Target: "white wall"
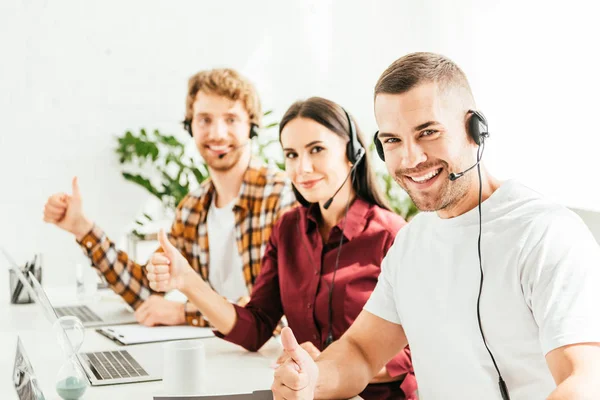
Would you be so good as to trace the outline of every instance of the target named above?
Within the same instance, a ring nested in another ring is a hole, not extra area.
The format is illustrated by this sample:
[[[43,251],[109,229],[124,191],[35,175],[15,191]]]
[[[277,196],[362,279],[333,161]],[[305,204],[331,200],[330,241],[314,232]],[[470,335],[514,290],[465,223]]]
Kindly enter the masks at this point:
[[[573,208],[572,210],[580,216],[586,223],[598,243],[600,243],[600,212],[595,212],[588,210]]]
[[[112,237],[119,238],[149,197],[144,191],[123,181],[114,152],[115,137],[128,129],[156,128],[185,136],[178,123],[182,118],[187,77],[203,68],[226,66],[237,68],[250,77],[259,88],[265,108],[274,109],[278,118],[295,99],[318,94],[340,102],[356,116],[365,133],[376,130],[372,109],[372,88],[380,73],[391,61],[408,52],[423,50],[441,52],[456,60],[467,72],[480,107],[490,119],[492,136],[484,158],[492,171],[502,178],[515,177],[569,206],[600,210],[600,198],[595,159],[598,143],[597,113],[600,84],[596,71],[599,58],[596,38],[600,37],[591,3],[576,1],[551,6],[548,2],[494,1],[346,1],[340,0],[282,1],[122,1],[84,2],[80,1],[4,0],[0,6],[0,164],[1,184],[0,241],[22,261],[36,250],[45,253],[48,283],[55,285],[66,279],[81,254],[69,236],[41,222],[43,202],[52,192],[69,189],[71,175],[79,175],[87,211]]]

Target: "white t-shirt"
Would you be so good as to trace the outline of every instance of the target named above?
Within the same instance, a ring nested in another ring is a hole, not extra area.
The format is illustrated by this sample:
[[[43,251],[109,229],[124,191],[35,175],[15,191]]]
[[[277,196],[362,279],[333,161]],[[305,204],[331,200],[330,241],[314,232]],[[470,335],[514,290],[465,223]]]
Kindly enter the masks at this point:
[[[248,295],[248,291],[243,274],[243,262],[238,250],[236,239],[235,218],[233,209],[236,199],[222,208],[217,208],[213,198],[207,216],[207,229],[209,245],[209,281],[213,289],[219,294],[232,301],[237,301],[240,297]]]
[[[600,248],[580,218],[565,208],[545,200],[537,193],[513,180],[503,183],[482,205],[482,234],[481,245],[484,280],[480,306],[483,331],[510,393],[511,400],[545,399],[556,387],[544,356],[552,350],[568,344],[587,342],[600,342]],[[482,399],[488,400],[501,399],[496,371],[482,341],[477,321],[477,300],[480,276],[477,248],[479,221],[477,208],[455,218],[441,220],[436,213],[419,213],[407,226],[400,230],[384,261],[377,286],[364,308],[373,314],[403,326],[410,345],[421,400]]]

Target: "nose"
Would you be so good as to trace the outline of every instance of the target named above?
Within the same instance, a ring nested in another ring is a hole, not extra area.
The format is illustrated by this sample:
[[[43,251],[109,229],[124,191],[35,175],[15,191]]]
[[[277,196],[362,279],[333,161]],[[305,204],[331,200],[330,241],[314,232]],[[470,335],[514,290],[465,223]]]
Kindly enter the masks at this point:
[[[420,145],[414,143],[406,142],[402,148],[398,149],[400,158],[400,167],[404,169],[408,169],[416,167],[427,160],[427,156]]]
[[[301,155],[298,155],[298,161],[296,167],[296,173],[299,175],[303,175],[301,174],[313,172],[313,167],[311,159],[308,155],[299,154]]]
[[[227,125],[224,120],[216,119],[211,125],[209,131],[208,139],[211,140],[217,140],[226,138],[228,130],[227,129]]]

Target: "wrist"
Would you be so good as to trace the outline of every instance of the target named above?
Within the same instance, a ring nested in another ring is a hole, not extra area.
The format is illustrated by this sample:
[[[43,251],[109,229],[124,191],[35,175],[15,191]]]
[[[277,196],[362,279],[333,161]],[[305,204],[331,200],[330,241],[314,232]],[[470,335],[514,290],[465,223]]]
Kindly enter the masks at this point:
[[[188,266],[185,271],[185,272],[180,275],[177,289],[189,298],[189,291],[199,290],[199,285],[197,281],[199,276],[192,268]],[[204,280],[198,279],[202,282]]]
[[[178,324],[181,325],[186,323],[186,322],[185,303],[181,303],[179,307],[180,309],[180,311],[178,313],[179,318],[178,320]]]
[[[84,216],[83,216],[75,223],[71,232],[75,235],[77,241],[81,241],[85,235],[91,231],[93,227],[93,222],[89,220]]]

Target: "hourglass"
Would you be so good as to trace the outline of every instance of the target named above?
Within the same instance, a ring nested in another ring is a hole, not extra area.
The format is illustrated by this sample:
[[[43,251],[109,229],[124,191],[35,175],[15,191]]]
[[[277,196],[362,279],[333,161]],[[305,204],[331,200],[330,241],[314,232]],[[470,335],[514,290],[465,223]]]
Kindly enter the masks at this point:
[[[78,352],[83,342],[85,333],[83,325],[78,318],[71,316],[65,316],[58,319],[54,324],[53,328],[66,360],[60,369],[57,376],[56,383],[56,390],[60,397],[66,400],[76,400],[82,397],[88,386],[88,381],[84,372],[77,358]]]

